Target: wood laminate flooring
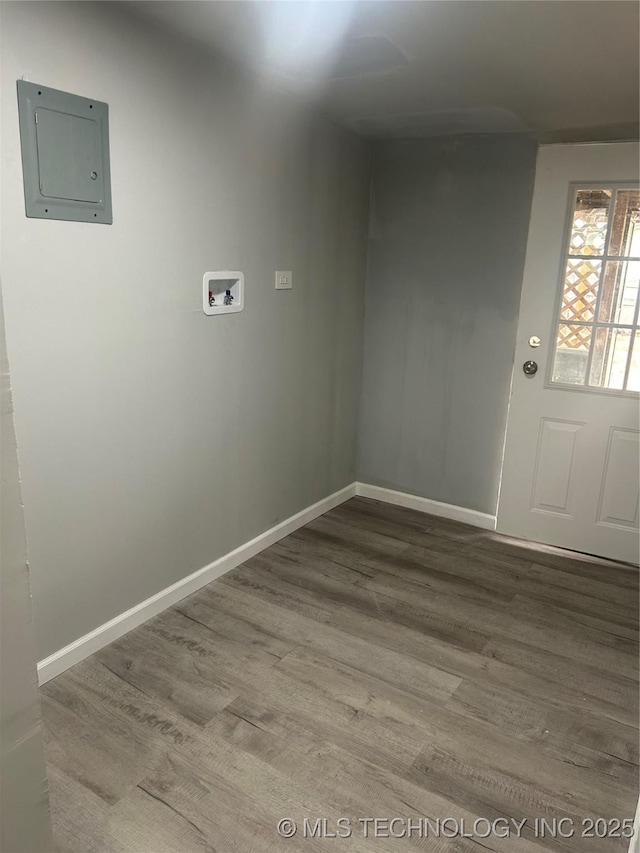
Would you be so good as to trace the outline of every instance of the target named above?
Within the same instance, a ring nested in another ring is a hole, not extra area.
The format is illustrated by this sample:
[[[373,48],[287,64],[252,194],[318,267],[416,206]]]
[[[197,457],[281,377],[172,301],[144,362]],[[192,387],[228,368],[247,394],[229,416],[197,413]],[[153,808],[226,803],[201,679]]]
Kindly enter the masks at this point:
[[[545,850],[626,851],[629,842],[617,836],[615,820],[633,818],[638,794],[638,572],[631,568],[530,545],[465,525],[356,497],[301,529],[48,683],[41,689],[53,818],[58,850],[73,853],[270,853],[274,851],[431,851],[435,853],[541,853]],[[295,838],[280,838],[276,824],[285,817],[298,822]],[[367,818],[401,819],[392,825],[363,823]],[[608,838],[583,837],[597,818],[593,831]],[[319,837],[324,832],[348,833],[351,837]],[[304,818],[316,832],[304,838]]]

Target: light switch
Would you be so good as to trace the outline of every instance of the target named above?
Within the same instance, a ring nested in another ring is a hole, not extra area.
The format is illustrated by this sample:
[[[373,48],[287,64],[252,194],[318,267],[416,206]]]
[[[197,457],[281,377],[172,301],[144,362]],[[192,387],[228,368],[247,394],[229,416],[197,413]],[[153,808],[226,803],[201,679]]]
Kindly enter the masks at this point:
[[[275,276],[275,289],[292,289],[292,271],[276,271]]]

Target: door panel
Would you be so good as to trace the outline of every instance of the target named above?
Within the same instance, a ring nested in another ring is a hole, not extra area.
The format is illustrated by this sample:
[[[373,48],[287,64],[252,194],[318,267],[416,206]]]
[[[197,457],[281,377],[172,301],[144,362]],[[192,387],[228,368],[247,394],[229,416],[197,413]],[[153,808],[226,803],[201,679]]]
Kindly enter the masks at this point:
[[[540,438],[534,478],[533,509],[570,515],[569,500],[575,452],[576,437],[585,424],[571,423],[544,418],[541,422]]]
[[[640,265],[640,197],[637,190],[639,149],[637,142],[605,144],[541,146],[538,160],[523,284],[498,514],[499,532],[623,561],[638,563],[639,427],[640,337],[635,331],[639,315],[638,272]],[[535,360],[538,372],[523,372],[523,363]]]
[[[610,432],[609,443],[603,475],[602,492],[598,517],[599,523],[634,529],[638,530],[638,508],[640,493],[638,473],[640,469],[639,432],[614,428]]]

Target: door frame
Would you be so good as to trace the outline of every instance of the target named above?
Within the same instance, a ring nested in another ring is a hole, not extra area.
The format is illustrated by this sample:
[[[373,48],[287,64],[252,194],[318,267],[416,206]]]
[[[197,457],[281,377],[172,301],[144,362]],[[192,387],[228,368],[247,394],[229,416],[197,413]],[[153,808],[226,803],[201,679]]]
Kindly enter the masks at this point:
[[[500,465],[500,472],[496,510],[496,531],[507,536],[517,535],[504,529],[501,523],[504,507],[503,501],[504,493],[503,488],[506,453],[509,431],[512,425],[514,385],[521,366],[522,335],[521,322],[523,315],[523,304],[527,297],[525,290],[532,232],[535,197],[535,184],[539,175],[541,151],[552,149],[582,149],[588,147],[638,146],[638,140],[624,140],[617,142],[553,143],[539,146],[536,161],[534,181],[534,191],[532,196],[527,243],[520,287],[520,297],[517,321],[516,337],[513,349],[513,361]],[[564,256],[563,252],[572,217],[571,201],[577,188],[581,186],[598,187],[619,187],[625,184],[638,185],[638,177],[637,173],[628,180],[621,178],[610,181],[572,178],[568,183],[566,195],[564,221],[559,252],[556,260],[558,271],[554,278],[555,290],[553,301],[553,313],[543,332],[549,334],[547,354],[547,361],[540,376],[545,390],[557,390],[561,392],[585,393],[581,387],[551,383],[550,379],[553,368],[553,347],[562,295],[564,276]],[[593,388],[586,393],[612,397],[638,399],[638,393],[619,389]],[[540,543],[545,547],[562,549],[562,547]],[[640,309],[636,308],[636,318]],[[589,553],[579,551],[575,553]]]

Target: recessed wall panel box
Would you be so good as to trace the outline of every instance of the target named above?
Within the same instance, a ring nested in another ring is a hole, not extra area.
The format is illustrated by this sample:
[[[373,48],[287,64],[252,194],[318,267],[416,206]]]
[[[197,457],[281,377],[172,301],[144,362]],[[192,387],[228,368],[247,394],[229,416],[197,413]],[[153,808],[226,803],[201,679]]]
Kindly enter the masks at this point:
[[[206,315],[218,315],[236,313],[242,311],[244,306],[244,274],[240,271],[223,270],[206,272],[203,277],[203,310]]]
[[[108,104],[25,81],[20,79],[17,84],[26,217],[112,224],[109,151]]]

